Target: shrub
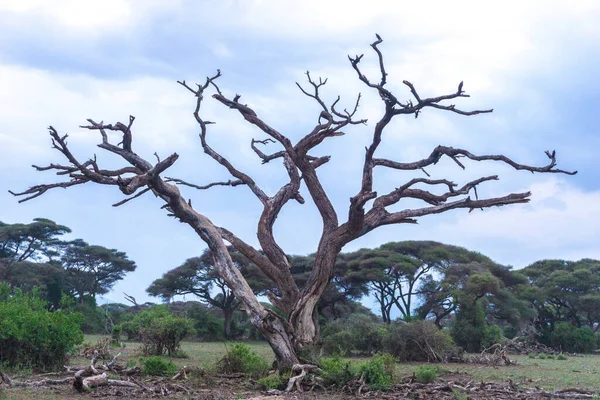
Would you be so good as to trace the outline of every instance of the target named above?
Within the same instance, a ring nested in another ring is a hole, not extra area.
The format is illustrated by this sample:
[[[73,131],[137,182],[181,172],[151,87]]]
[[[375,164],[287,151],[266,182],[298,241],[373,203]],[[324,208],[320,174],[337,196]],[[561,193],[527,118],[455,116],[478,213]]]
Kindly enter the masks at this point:
[[[260,356],[244,344],[238,343],[233,346],[219,363],[219,368],[222,373],[246,373],[255,376],[261,376],[266,374],[269,369],[269,364]]]
[[[144,360],[144,366],[143,370],[146,375],[155,376],[172,376],[177,373],[177,367],[171,360],[166,360],[159,356],[153,356]]]
[[[323,330],[323,349],[326,354],[339,354],[341,355],[350,354],[355,351],[361,354],[368,355],[374,354],[382,351],[382,340],[386,331],[386,327],[367,315],[361,314],[352,314],[346,319],[338,319],[326,325]]]
[[[198,338],[203,341],[220,341],[224,339],[224,319],[215,315],[213,311],[209,309],[205,306],[200,304],[194,304],[187,309],[186,313],[189,319],[192,320],[195,331]]]
[[[129,340],[138,339],[143,342],[142,352],[146,355],[162,355],[167,354],[170,356],[176,354],[179,349],[181,341],[189,334],[193,332],[192,324],[188,319],[176,316],[170,313],[165,306],[156,306],[150,309],[142,311],[137,314],[129,321],[123,323],[122,328],[127,334]]]
[[[423,365],[418,367],[415,371],[415,377],[418,382],[423,383],[430,383],[436,380],[438,376],[438,370],[435,366]]]
[[[322,371],[321,377],[323,378],[325,385],[330,386],[332,385],[338,388],[343,387],[348,382],[356,378],[358,372],[355,366],[350,361],[344,360],[338,356],[328,358],[324,358],[321,360],[320,367]]]
[[[326,354],[335,355],[339,355],[343,356],[349,354],[356,348],[355,344],[355,340],[356,336],[351,330],[345,329],[335,333],[328,336],[324,338],[323,343],[323,350]]]
[[[495,344],[500,344],[504,343],[504,338],[502,329],[496,325],[489,325],[484,328],[483,335],[481,341],[481,345],[482,349],[484,348],[488,348]]]
[[[558,360],[566,360],[569,358],[564,355],[565,354],[560,354],[555,358]]]
[[[120,338],[122,331],[122,326],[120,325],[115,325],[112,329],[111,334],[111,338],[113,342],[118,344],[120,342]]]
[[[28,293],[24,293],[19,289],[12,290],[7,284],[0,284],[0,362],[12,367],[31,367],[43,369],[50,369],[64,365],[66,357],[74,350],[75,346],[83,342],[83,334],[80,328],[82,319],[79,313],[68,313],[62,310],[51,312],[47,310],[47,304],[41,297],[38,289],[34,289]]]
[[[181,341],[192,331],[191,324],[187,319],[181,317],[177,317],[169,314],[169,315],[153,321],[151,325],[147,328],[142,328],[141,332],[144,354],[149,355],[162,355],[166,353],[170,356],[176,354],[179,350]]]
[[[539,355],[539,359],[545,359],[547,358],[546,354],[542,353]]]
[[[288,378],[289,380],[289,375],[283,375],[283,376],[278,373],[273,373],[275,374],[268,375],[261,378],[256,383],[265,390],[276,389],[284,389],[287,384]]]
[[[550,334],[549,340],[552,347],[561,349],[568,352],[587,353],[592,352],[596,347],[596,338],[593,329],[586,327],[582,327],[578,328],[567,322],[560,322],[555,325],[554,329]]]
[[[103,334],[107,333],[105,324],[106,318],[103,309],[96,305],[95,299],[88,297],[84,297],[82,302],[76,303],[72,308],[73,311],[80,313],[83,317],[80,323],[81,330],[86,334],[94,334],[101,333]]]
[[[482,340],[485,334],[486,327],[485,318],[485,313],[483,305],[479,302],[474,305],[461,305],[459,309],[456,313],[456,317],[451,329],[451,336],[456,344],[468,352],[479,352],[482,348]]]
[[[536,355],[532,353],[530,353],[529,355],[528,353],[528,358],[533,359],[537,358],[536,357]]]
[[[369,384],[371,390],[389,390],[393,379],[395,365],[395,361],[394,357],[388,354],[389,355],[379,355],[374,357],[370,360],[359,367],[359,373],[364,376],[365,382]]]
[[[400,361],[428,361],[432,362],[441,361],[449,357],[452,353],[457,351],[448,332],[437,328],[431,321],[418,321],[401,324],[394,324],[389,327],[383,341],[383,347],[386,352],[394,356]]]

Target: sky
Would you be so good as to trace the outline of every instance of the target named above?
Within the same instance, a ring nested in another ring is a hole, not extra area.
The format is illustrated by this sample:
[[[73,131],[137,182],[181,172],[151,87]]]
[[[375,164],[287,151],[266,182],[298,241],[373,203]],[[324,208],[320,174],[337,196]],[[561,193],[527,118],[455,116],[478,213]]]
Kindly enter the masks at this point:
[[[369,145],[375,123],[384,110],[380,98],[357,79],[346,56],[364,54],[362,69],[371,78],[378,79],[377,58],[369,46],[379,33],[388,73],[388,87],[400,100],[412,98],[402,80],[410,80],[424,98],[453,92],[461,80],[470,98],[455,101],[463,109],[494,108],[494,113],[467,117],[428,108],[416,118],[397,118],[385,131],[378,156],[405,162],[427,157],[436,145],[458,146],[477,154],[505,154],[518,162],[540,166],[547,164],[544,150],[556,150],[560,169],[580,171],[574,176],[518,172],[498,163],[468,163],[465,172],[446,159],[427,171],[435,178],[448,178],[460,185],[481,176],[497,174],[501,180],[479,186],[480,197],[532,191],[531,203],[468,213],[465,209],[422,218],[417,225],[387,226],[347,245],[344,251],[376,247],[389,241],[432,240],[476,250],[503,264],[521,268],[541,259],[600,258],[600,169],[597,160],[600,143],[600,1],[553,1],[453,2],[266,0],[89,0],[0,0],[0,220],[7,223],[26,223],[37,217],[49,218],[74,230],[70,237],[126,252],[139,268],[115,286],[105,300],[124,302],[123,291],[142,301],[157,301],[144,292],[152,281],[190,257],[199,255],[206,247],[190,228],[167,216],[160,200],[148,194],[117,208],[110,206],[125,197],[115,188],[89,184],[51,192],[21,205],[9,192],[61,179],[48,172],[37,172],[30,166],[65,162],[61,154],[51,148],[47,126],[69,134],[69,147],[83,162],[96,154],[101,167],[121,167],[123,163],[98,148],[99,134],[78,128],[89,118],[107,123],[126,122],[134,114],[133,150],[150,161],[177,152],[181,157],[166,174],[200,184],[229,179],[228,172],[202,152],[193,115],[195,98],[175,81],[200,82],[220,69],[219,87],[228,97],[237,94],[267,122],[296,142],[313,128],[320,113],[317,104],[299,91],[294,82],[305,83],[305,71],[329,80],[321,92],[330,103],[340,94],[343,107],[352,107],[358,92],[363,96],[357,117],[369,119],[367,125],[348,128],[345,135],[327,140],[313,155],[332,155],[332,160],[317,171],[342,221],[346,217],[349,198],[359,191],[364,148]],[[280,161],[263,165],[249,147],[251,138],[264,139],[264,134],[248,124],[239,115],[207,96],[202,116],[217,123],[209,127],[208,143],[254,179],[271,196],[285,182],[286,174]],[[197,210],[255,246],[260,204],[247,188],[240,186],[199,191],[182,189]],[[274,228],[279,245],[289,254],[310,254],[316,249],[322,224],[313,203],[286,205]],[[416,175],[382,168],[375,171],[375,189],[383,193],[408,181]],[[276,144],[264,150],[278,151]]]

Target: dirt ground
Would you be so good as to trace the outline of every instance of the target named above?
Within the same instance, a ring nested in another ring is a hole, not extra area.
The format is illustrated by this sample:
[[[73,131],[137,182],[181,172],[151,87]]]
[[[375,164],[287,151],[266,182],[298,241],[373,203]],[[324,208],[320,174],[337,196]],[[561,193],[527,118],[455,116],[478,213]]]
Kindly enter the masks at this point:
[[[0,386],[0,400],[8,399],[17,400],[28,399],[53,400],[99,398],[108,400],[119,399],[145,399],[156,398],[218,400],[242,399],[251,400],[296,400],[329,399],[336,400],[361,398],[378,399],[453,399],[457,400],[511,399],[526,400],[554,398],[585,399],[597,398],[593,392],[573,389],[549,392],[528,388],[520,388],[511,382],[501,383],[477,383],[465,380],[440,380],[430,384],[409,383],[395,385],[392,391],[384,392],[366,392],[359,395],[337,391],[316,391],[309,393],[282,393],[268,394],[259,390],[248,378],[230,379],[212,378],[203,382],[185,382],[180,386],[186,390],[179,389],[174,385],[165,382],[166,391],[149,392],[137,389],[118,387],[99,387],[88,393],[77,393],[70,384],[41,387],[12,387]]]

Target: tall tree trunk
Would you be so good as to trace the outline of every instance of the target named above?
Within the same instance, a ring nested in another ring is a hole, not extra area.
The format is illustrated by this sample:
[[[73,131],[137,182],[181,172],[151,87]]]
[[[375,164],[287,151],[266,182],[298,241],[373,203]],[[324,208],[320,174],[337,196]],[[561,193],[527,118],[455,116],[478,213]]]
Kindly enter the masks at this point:
[[[310,276],[297,301],[289,316],[289,321],[292,326],[294,338],[294,345],[297,351],[320,344],[320,332],[318,321],[317,305],[324,293],[331,279],[337,256],[342,248],[329,241],[324,237],[321,241]]]
[[[229,340],[233,339],[232,324],[233,326],[233,310],[231,309],[225,309],[223,310],[224,316],[224,334],[226,339]]]

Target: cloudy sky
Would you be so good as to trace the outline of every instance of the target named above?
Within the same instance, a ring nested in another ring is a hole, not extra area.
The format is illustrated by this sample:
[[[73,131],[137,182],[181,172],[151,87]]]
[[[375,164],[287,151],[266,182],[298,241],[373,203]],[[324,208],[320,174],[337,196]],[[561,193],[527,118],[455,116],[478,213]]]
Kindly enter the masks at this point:
[[[150,194],[116,209],[110,206],[124,197],[115,188],[90,185],[55,191],[20,205],[7,191],[55,181],[53,174],[36,172],[29,165],[63,161],[59,153],[51,150],[47,126],[69,134],[69,145],[82,161],[96,154],[102,166],[119,166],[119,161],[97,148],[98,134],[77,128],[88,118],[115,123],[135,114],[134,151],[150,160],[178,152],[180,157],[168,174],[202,184],[230,178],[221,167],[202,153],[193,116],[194,98],[175,81],[199,82],[221,68],[220,88],[230,97],[237,93],[267,121],[295,141],[307,133],[317,121],[319,108],[299,92],[294,82],[305,80],[304,71],[330,78],[323,94],[331,101],[339,94],[348,108],[360,91],[364,97],[358,114],[371,123],[345,131],[347,135],[327,141],[314,155],[332,155],[332,161],[318,170],[322,180],[343,220],[350,197],[358,191],[365,146],[370,143],[373,127],[384,108],[377,96],[357,80],[346,56],[365,53],[363,70],[376,79],[377,65],[369,46],[377,32],[385,39],[381,47],[387,64],[389,88],[401,99],[411,98],[402,80],[410,80],[425,97],[454,92],[459,81],[472,97],[458,102],[462,108],[494,108],[494,114],[466,117],[427,109],[417,118],[398,119],[386,130],[380,155],[400,161],[414,161],[428,155],[437,144],[466,148],[476,154],[503,153],[522,163],[546,165],[544,150],[557,150],[560,168],[580,171],[576,176],[519,173],[501,165],[469,163],[466,172],[447,160],[428,170],[432,177],[453,179],[460,184],[477,177],[498,173],[500,180],[480,187],[479,196],[503,195],[515,191],[533,191],[532,203],[470,213],[461,210],[422,219],[418,226],[384,227],[347,246],[346,251],[401,240],[435,240],[480,251],[499,262],[519,268],[543,258],[600,258],[600,168],[597,160],[600,143],[600,1],[439,2],[303,0],[205,0],[201,1],[117,0],[88,1],[72,0],[0,0],[0,220],[8,223],[27,222],[42,216],[73,228],[73,237],[124,251],[138,264],[138,270],[119,283],[108,297],[121,302],[125,291],[142,301],[149,300],[144,291],[155,278],[206,248],[191,229],[166,216],[159,201]],[[207,98],[203,116],[218,123],[210,127],[209,143],[259,182],[271,195],[286,180],[281,163],[261,164],[249,146],[251,138],[263,139],[265,135],[248,125],[236,113]],[[186,190],[197,210],[254,244],[260,205],[246,187]],[[288,204],[275,225],[279,243],[289,254],[313,253],[321,226],[313,204]],[[376,190],[391,190],[411,178],[407,172],[376,170]]]

